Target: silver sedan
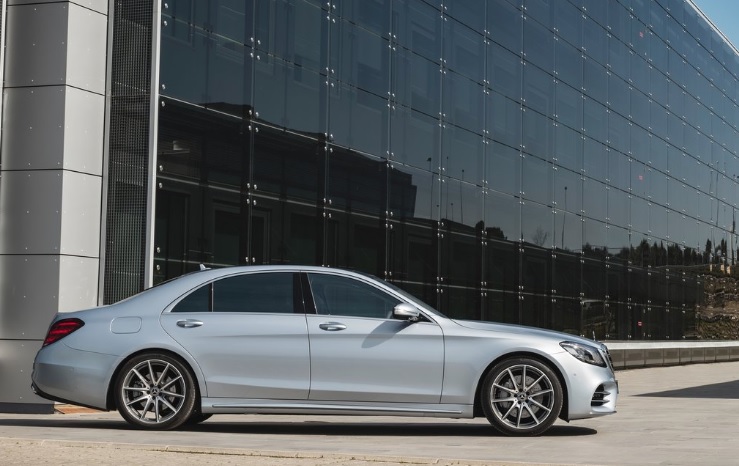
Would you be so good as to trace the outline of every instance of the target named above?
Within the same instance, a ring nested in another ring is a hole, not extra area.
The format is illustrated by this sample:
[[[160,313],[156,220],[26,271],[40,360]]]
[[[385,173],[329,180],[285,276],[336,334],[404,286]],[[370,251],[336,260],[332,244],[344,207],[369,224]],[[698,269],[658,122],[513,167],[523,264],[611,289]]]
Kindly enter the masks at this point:
[[[511,435],[537,435],[546,431],[558,417],[567,421],[615,413],[618,388],[605,345],[571,335],[527,327],[451,319],[389,283],[364,274],[321,267],[279,266],[251,266],[197,271],[169,281],[113,305],[57,315],[35,360],[32,380],[35,393],[48,399],[106,410],[117,409],[128,423],[144,429],[173,429],[187,423],[198,423],[218,413],[323,414],[421,416],[460,418],[485,416],[498,432]]]

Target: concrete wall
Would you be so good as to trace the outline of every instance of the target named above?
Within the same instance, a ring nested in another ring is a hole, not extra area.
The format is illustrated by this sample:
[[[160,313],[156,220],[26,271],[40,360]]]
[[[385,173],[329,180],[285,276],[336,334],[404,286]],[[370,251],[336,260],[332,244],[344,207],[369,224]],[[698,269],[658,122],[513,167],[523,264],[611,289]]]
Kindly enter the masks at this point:
[[[96,306],[99,274],[106,90],[106,62],[108,23],[108,0],[47,1],[41,0],[6,0],[3,5],[5,52],[0,165],[0,411],[44,411],[51,408],[50,402],[37,397],[29,390],[32,362],[54,313]]]

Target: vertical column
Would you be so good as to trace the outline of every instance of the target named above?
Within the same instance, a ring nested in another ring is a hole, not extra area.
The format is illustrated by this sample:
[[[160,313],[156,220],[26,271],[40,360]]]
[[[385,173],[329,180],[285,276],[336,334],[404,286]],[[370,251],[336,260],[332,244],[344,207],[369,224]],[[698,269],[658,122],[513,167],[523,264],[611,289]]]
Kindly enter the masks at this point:
[[[44,1],[7,0],[5,37],[6,47],[2,118],[2,143],[0,163],[0,411],[49,411],[51,403],[33,395],[29,388],[33,358],[55,313],[94,306],[98,300],[104,139],[107,23],[108,0]]]

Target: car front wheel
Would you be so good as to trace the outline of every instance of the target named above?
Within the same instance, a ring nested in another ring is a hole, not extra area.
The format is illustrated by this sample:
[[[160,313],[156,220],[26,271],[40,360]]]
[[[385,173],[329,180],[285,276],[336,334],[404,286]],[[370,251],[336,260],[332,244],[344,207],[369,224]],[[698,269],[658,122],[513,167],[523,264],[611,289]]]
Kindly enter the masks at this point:
[[[511,358],[498,363],[485,377],[482,388],[482,404],[485,415],[494,428],[505,435],[515,435],[532,436],[542,434],[553,424],[559,415],[563,404],[563,390],[556,375],[549,367],[535,359],[525,358]]]
[[[115,391],[118,411],[125,420],[136,427],[154,430],[167,430],[176,428],[192,417],[195,405],[196,391],[194,380],[187,367],[177,359],[164,354],[147,353],[137,356],[126,363],[120,372],[116,382]]]

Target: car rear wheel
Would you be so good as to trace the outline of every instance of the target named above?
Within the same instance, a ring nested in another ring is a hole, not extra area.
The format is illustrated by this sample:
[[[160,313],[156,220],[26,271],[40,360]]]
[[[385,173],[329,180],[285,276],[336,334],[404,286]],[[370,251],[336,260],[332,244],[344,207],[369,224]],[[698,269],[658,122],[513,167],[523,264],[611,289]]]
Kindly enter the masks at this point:
[[[163,430],[174,429],[190,419],[194,412],[196,393],[194,380],[187,367],[177,359],[164,354],[147,353],[135,357],[124,365],[117,379],[115,388],[117,408],[122,417],[131,424],[139,428],[154,430]]]
[[[559,415],[563,404],[563,390],[555,373],[546,365],[534,359],[526,358],[511,358],[498,363],[485,377],[482,388],[482,404],[485,415],[494,428],[505,435],[515,435],[532,436],[542,434],[553,424]]]

